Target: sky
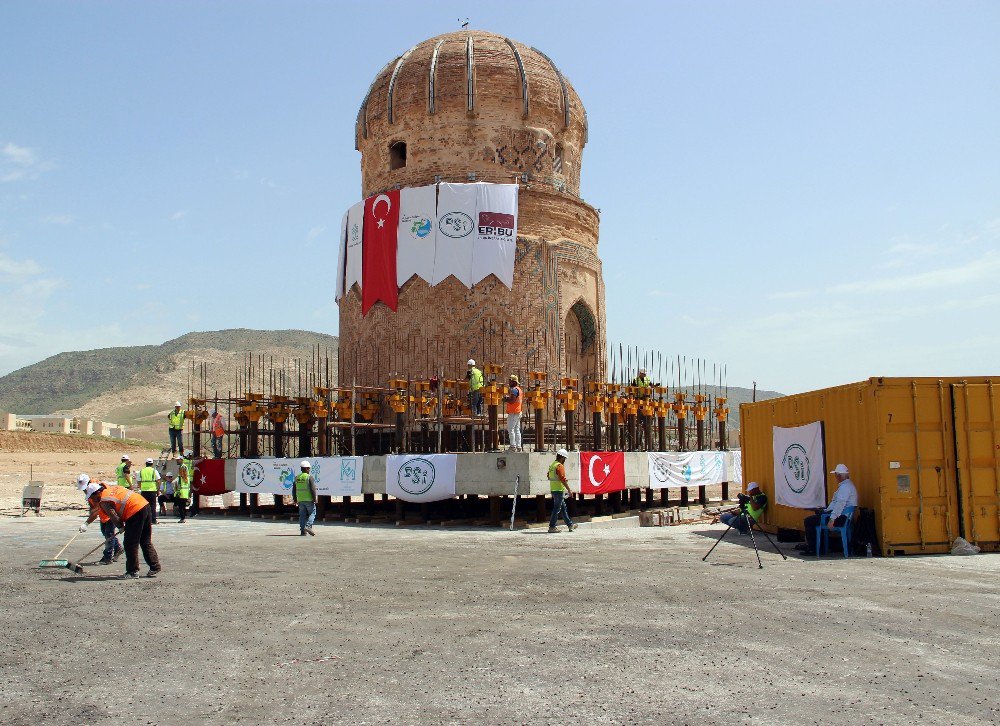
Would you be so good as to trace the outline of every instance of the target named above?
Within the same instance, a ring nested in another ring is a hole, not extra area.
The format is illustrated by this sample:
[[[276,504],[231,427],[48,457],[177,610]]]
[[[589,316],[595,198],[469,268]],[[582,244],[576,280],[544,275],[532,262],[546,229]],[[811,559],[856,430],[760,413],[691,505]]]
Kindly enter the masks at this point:
[[[158,343],[194,330],[299,328],[337,334],[333,276],[340,215],[360,197],[360,155],[353,148],[354,119],[368,85],[385,63],[421,40],[458,29],[460,20],[546,51],[576,88],[588,111],[590,134],[582,159],[582,197],[601,211],[600,251],[605,273],[608,341],[706,361],[705,370],[725,366],[728,383],[792,393],[882,376],[989,375],[1000,359],[1000,2],[840,1],[633,2],[330,2],[235,0],[171,2],[0,2],[0,375],[62,351]]]

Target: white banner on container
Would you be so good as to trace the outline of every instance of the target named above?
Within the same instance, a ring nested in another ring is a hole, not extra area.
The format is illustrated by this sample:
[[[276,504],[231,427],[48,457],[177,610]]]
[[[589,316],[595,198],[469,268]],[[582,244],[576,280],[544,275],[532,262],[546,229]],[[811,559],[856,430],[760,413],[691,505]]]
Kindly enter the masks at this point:
[[[425,455],[388,455],[386,461],[386,490],[388,494],[398,499],[409,502],[431,502],[455,497],[456,491],[457,454],[427,454]]]
[[[518,208],[518,184],[475,184],[477,201],[476,232],[472,264],[472,284],[477,283],[492,273],[508,288],[512,288],[515,257]]]
[[[359,290],[362,286],[363,272],[363,232],[364,200],[352,206],[348,211],[346,242],[345,279],[344,286],[345,294],[350,291],[353,284],[357,283]]]
[[[397,239],[397,258],[396,262],[397,284],[400,287],[415,274],[432,284],[437,240],[437,217],[436,212],[437,190],[435,185],[413,188],[404,188],[400,190],[400,212]]]
[[[648,453],[649,485],[652,489],[716,485],[728,480],[725,462],[725,451],[695,451],[693,452],[652,452]]]
[[[477,184],[458,184],[440,183],[439,188],[437,210],[437,241],[434,266],[433,284],[437,285],[450,275],[454,275],[465,286],[471,288],[472,284],[473,255],[476,236]]]
[[[742,486],[743,482],[742,463],[742,454],[741,450],[734,450],[729,452],[728,463],[728,474],[727,478],[729,482],[736,483]]]
[[[301,472],[299,464],[303,459],[272,458],[268,459],[237,459],[235,491],[245,493],[291,495],[295,477]],[[317,494],[333,496],[351,496],[361,494],[362,474],[362,457],[315,457],[307,459],[311,462],[310,472],[314,477]]]
[[[347,235],[348,213],[345,212],[342,219],[338,241],[338,258],[336,275],[335,296],[335,301],[338,302],[344,297],[344,284],[346,265],[346,251]]]
[[[806,509],[825,506],[826,471],[822,421],[790,428],[773,427],[773,452],[775,499],[777,503],[787,506]]]

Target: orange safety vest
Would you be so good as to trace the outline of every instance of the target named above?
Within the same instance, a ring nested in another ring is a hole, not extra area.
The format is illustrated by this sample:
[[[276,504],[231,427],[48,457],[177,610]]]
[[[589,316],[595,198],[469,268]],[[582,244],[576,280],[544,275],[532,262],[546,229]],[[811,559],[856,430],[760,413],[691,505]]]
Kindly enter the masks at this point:
[[[213,436],[218,437],[222,437],[225,432],[222,422],[222,417],[218,416],[213,419],[213,425],[212,432]]]
[[[522,412],[523,392],[523,388],[519,385],[516,387],[518,392],[516,401],[507,401],[506,406],[506,414],[519,414]]]
[[[93,504],[89,498],[87,503],[91,505],[91,513],[97,517],[101,523],[105,523],[110,520],[110,518],[99,505],[100,497],[96,500],[97,504]],[[92,497],[102,495],[104,490],[99,490],[90,496]],[[108,486],[103,482],[94,482],[98,484],[104,484],[106,489]]]
[[[148,506],[148,503],[142,495],[120,486],[112,485],[102,490],[100,502],[110,501],[115,505],[114,508],[120,519],[124,521],[130,518],[140,511],[143,507]]]

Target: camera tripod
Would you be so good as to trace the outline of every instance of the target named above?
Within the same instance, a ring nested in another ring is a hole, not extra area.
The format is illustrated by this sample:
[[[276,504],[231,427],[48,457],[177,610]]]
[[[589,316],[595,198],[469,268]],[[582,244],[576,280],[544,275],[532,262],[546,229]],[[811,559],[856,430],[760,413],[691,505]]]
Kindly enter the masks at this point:
[[[749,532],[760,570],[763,568],[754,534],[754,528],[764,536],[784,561],[788,559],[781,551],[770,537],[748,513],[745,504],[739,504],[739,515],[745,519],[749,526]],[[706,561],[708,557],[718,545],[729,531],[733,528],[733,524],[729,523],[726,530],[720,535],[718,539],[702,559]]]

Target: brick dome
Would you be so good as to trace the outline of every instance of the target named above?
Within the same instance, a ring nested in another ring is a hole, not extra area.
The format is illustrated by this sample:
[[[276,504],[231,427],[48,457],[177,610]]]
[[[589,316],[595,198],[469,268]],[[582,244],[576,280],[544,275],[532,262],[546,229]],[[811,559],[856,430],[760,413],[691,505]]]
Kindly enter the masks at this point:
[[[467,181],[467,173],[475,172],[479,181],[511,182],[515,175],[579,195],[580,156],[587,139],[587,116],[579,95],[551,59],[542,52],[497,34],[480,31],[459,31],[424,40],[388,63],[377,75],[359,109],[355,132],[355,147],[365,155],[363,196],[394,186],[433,182],[436,175],[444,181]],[[484,131],[493,131],[451,175],[434,155],[441,136],[419,132],[446,123],[454,128],[456,117],[467,119],[467,143]],[[391,169],[390,146],[396,140],[406,144],[406,168]],[[532,137],[504,138],[504,130],[529,127],[535,131]],[[481,122],[488,119],[490,128],[484,128]]]

